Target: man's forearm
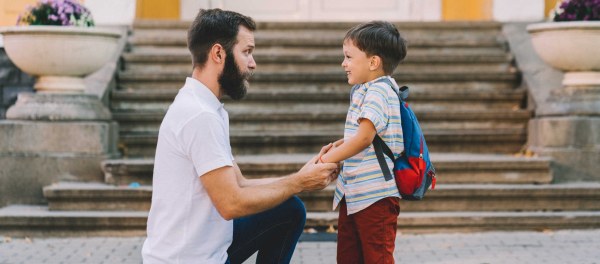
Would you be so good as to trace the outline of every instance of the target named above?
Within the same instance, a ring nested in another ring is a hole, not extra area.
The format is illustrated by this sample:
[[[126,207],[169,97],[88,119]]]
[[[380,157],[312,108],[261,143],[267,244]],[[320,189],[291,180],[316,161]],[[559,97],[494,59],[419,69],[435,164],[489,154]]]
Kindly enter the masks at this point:
[[[281,177],[272,177],[268,178],[250,179],[246,179],[241,185],[241,187],[248,187],[253,186],[264,185],[272,183],[281,179],[283,178]]]
[[[261,212],[272,208],[282,203],[296,194],[302,191],[302,189],[293,178],[294,174],[279,178],[271,178],[248,180],[244,183],[248,186],[242,186],[242,187],[237,198],[233,203],[235,206],[229,211],[230,215],[227,218],[237,218]]]
[[[206,189],[215,207],[224,219],[230,219],[237,218],[261,212],[277,206],[294,195],[303,191],[318,190],[325,188],[334,178],[337,167],[337,165],[332,163],[326,164],[316,164],[317,158],[331,148],[331,143],[321,149],[320,153],[309,160],[298,172],[285,177],[264,179],[250,180],[245,179],[236,163],[232,167],[226,166],[209,172],[200,177],[202,183]]]

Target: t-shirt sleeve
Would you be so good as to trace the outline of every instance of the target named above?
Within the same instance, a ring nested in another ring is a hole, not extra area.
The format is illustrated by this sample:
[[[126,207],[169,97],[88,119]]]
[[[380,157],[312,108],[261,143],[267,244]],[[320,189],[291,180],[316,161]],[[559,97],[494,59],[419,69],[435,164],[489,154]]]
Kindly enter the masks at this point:
[[[360,109],[359,120],[363,118],[369,119],[373,123],[378,134],[383,132],[387,126],[389,116],[388,113],[388,96],[385,88],[389,88],[382,85],[373,85],[368,88],[364,98],[363,103]]]
[[[191,160],[198,176],[202,176],[208,172],[226,166],[233,166],[231,150],[225,129],[218,116],[209,113],[205,113],[197,116],[188,121],[182,128],[180,132],[180,136],[182,147],[186,154]]]

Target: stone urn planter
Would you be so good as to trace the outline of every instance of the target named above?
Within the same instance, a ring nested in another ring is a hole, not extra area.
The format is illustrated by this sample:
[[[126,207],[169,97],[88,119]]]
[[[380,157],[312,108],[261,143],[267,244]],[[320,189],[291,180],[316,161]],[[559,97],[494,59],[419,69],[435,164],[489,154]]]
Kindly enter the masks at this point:
[[[548,64],[558,69],[565,71],[565,75],[563,81],[563,85],[568,86],[587,86],[591,85],[600,87],[600,21],[574,21],[572,22],[556,22],[538,23],[530,25],[527,28],[532,40],[533,47],[541,58]]]
[[[46,93],[63,93],[72,94],[83,93],[85,89],[83,77],[94,72],[102,67],[110,58],[116,50],[120,34],[117,30],[108,29],[62,26],[17,26],[1,28],[0,32],[4,37],[4,47],[8,56],[15,65],[25,72],[38,78],[34,86],[37,92]]]

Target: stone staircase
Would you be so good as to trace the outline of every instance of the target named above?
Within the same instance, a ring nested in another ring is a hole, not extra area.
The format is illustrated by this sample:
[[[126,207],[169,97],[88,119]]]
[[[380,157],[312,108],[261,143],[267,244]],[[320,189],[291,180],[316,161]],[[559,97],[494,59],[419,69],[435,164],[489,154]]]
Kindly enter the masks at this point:
[[[600,227],[600,183],[552,183],[549,158],[514,156],[525,147],[527,136],[527,124],[533,112],[526,107],[526,91],[520,87],[520,77],[498,23],[397,23],[398,27],[409,42],[409,54],[394,75],[398,83],[412,87],[408,101],[418,116],[427,138],[438,174],[438,186],[421,202],[402,202],[398,226],[400,232],[442,232],[493,230],[531,230]],[[120,146],[125,158],[104,161],[105,183],[62,182],[43,188],[48,206],[12,206],[0,210],[0,233],[29,234],[144,235],[147,212],[150,206],[153,160],[158,128],[166,110],[191,70],[190,57],[185,46],[187,22],[137,21],[130,42],[132,50],[123,55],[124,67],[119,74],[118,88],[112,92],[111,105],[114,117],[120,124]],[[257,66],[247,98],[239,102],[224,99],[230,117],[231,142],[238,165],[246,176],[252,178],[285,175],[297,170],[324,145],[341,137],[349,99],[349,86],[340,65],[342,60],[341,45],[345,32],[354,23],[259,23],[259,30],[255,33]],[[322,230],[337,223],[337,213],[331,211],[333,190],[331,186],[322,191],[302,193],[301,197],[309,210],[307,226]]]

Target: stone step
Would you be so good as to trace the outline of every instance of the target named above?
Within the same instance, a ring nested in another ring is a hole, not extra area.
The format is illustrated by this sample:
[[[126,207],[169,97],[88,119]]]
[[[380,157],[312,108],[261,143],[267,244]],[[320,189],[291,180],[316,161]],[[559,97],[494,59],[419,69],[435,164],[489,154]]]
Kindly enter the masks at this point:
[[[228,111],[249,113],[256,112],[262,112],[277,113],[284,109],[296,112],[305,112],[310,111],[315,114],[340,113],[346,113],[349,102],[349,91],[318,92],[304,91],[288,91],[284,89],[267,91],[268,90],[250,90],[244,100],[234,101],[227,98],[222,99]],[[520,109],[525,97],[525,90],[517,90],[497,92],[477,91],[466,93],[449,91],[445,92],[425,91],[421,92],[412,90],[407,101],[415,111],[423,112],[455,110],[466,111],[478,111],[508,109]],[[136,90],[116,90],[112,92],[111,101],[111,109],[115,112],[165,112],[177,94],[177,90],[172,89],[168,90],[152,90],[148,91]]]
[[[233,152],[238,155],[255,154],[288,153],[306,153],[317,152],[321,147],[342,137],[342,130],[338,129],[334,131],[233,131],[230,135]],[[424,131],[428,146],[431,152],[462,152],[485,153],[515,153],[521,150],[526,141],[526,129],[482,129],[480,130],[446,130]],[[121,150],[126,157],[154,157],[157,138],[157,133],[144,133],[134,134],[130,133],[120,135]]]
[[[252,86],[248,91],[242,102],[246,102],[257,101],[261,102],[272,101],[280,101],[304,103],[321,102],[349,102],[349,88],[344,90],[327,90],[323,91],[305,90],[299,90],[286,87],[281,87],[274,89],[256,89]],[[473,91],[469,92],[453,91],[431,91],[425,90],[420,87],[413,87],[409,89],[409,96],[407,100],[410,104],[426,101],[456,101],[462,103],[469,101],[477,102],[482,100],[495,102],[514,101],[520,101],[524,99],[526,95],[526,91],[522,89],[518,89],[505,91]],[[131,90],[115,90],[111,92],[111,97],[112,101],[140,101],[144,102],[155,101],[164,101],[171,102],[179,91],[175,89],[154,89],[149,91]],[[227,104],[236,102],[225,96],[222,101]]]
[[[449,82],[471,82],[475,81],[498,82],[507,82],[516,85],[519,80],[519,74],[515,72],[503,71],[475,72],[463,72],[457,70],[452,72],[403,72],[392,75],[396,80],[402,80],[403,83],[412,82]],[[258,72],[254,73],[250,81],[251,84],[258,82],[326,82],[337,81],[345,83],[347,79],[345,72],[338,70],[327,72],[311,72],[307,73],[299,72],[285,72],[283,71],[266,73]],[[188,72],[164,73],[166,72],[133,72],[125,71],[119,73],[119,79],[121,83],[140,82],[182,82],[190,73],[189,69]],[[181,87],[180,83],[177,87]]]
[[[0,233],[6,236],[20,237],[77,236],[146,236],[147,211],[50,211],[44,206],[33,206],[13,205],[0,209]],[[528,230],[579,229],[600,228],[600,212],[594,211],[567,211],[565,212],[431,212],[409,213],[401,212],[398,218],[398,230],[403,233],[436,233]],[[333,212],[322,213],[314,212],[307,212],[306,228],[316,228],[321,230],[329,226],[337,227],[337,213]]]
[[[407,41],[409,47],[461,47],[476,46],[497,47],[501,48],[506,46],[506,40],[499,30],[468,30],[428,29],[406,30],[400,29],[401,34]],[[313,29],[309,30],[303,29],[272,29],[268,30],[259,30],[254,32],[256,47],[283,46],[306,47],[341,47],[347,29]],[[130,37],[129,42],[135,46],[157,46],[186,47],[187,43],[187,29],[136,29]]]
[[[437,63],[441,64],[458,62],[467,63],[500,63],[513,61],[514,57],[503,47],[488,47],[484,46],[468,47],[416,47],[410,46],[408,54],[403,63],[412,64]],[[253,52],[253,56],[259,63],[259,67],[268,62],[283,63],[341,63],[342,57],[340,46],[330,47],[320,47],[268,46],[266,47],[260,47]],[[187,47],[157,46],[132,46],[128,51],[122,55],[125,64],[136,63],[185,63],[191,61],[190,53]]]
[[[510,82],[466,81],[451,81],[439,82],[434,80],[412,81],[397,79],[400,84],[409,86],[412,94],[418,92],[446,94],[450,92],[454,93],[469,94],[473,93],[478,94],[486,92],[494,93],[512,93],[515,89],[516,83]],[[346,81],[325,82],[303,82],[303,79],[295,82],[285,81],[265,81],[261,82],[251,81],[248,93],[259,92],[265,93],[285,90],[286,92],[299,93],[335,93],[346,94],[347,99],[351,88]],[[156,82],[125,82],[120,80],[118,84],[118,91],[143,91],[142,93],[149,92],[173,90],[178,91],[183,85],[186,79],[182,78],[177,80]],[[412,95],[408,98],[414,97]]]
[[[348,106],[339,107],[337,111],[319,111],[320,105],[314,105],[316,109],[308,109],[309,105],[302,109],[297,108],[278,110],[273,107],[268,107],[257,106],[229,111],[230,131],[260,131],[264,132],[273,131],[342,131],[346,114],[343,110]],[[531,114],[531,110],[477,109],[461,109],[453,110],[451,106],[447,108],[451,110],[438,109],[426,110],[415,110],[422,129],[426,131],[445,130],[508,129],[518,129],[525,130]],[[113,119],[119,122],[119,130],[122,135],[140,133],[157,133],[164,116],[164,111],[139,110],[125,112],[120,110],[113,109]]]
[[[407,40],[409,47],[422,46],[420,47],[461,46],[487,46],[504,47],[506,40],[498,28],[491,30],[473,30],[465,29],[461,30],[437,29],[411,29],[399,28],[400,33]],[[258,30],[254,32],[255,43],[257,47],[277,45],[275,46],[291,46],[302,47],[319,46],[323,47],[330,46],[341,46],[348,27],[344,29],[278,29]],[[128,41],[135,46],[145,45],[158,46],[176,46],[185,47],[187,44],[187,29],[163,29],[159,28],[147,29],[138,28],[134,30]]]
[[[501,63],[481,63],[458,62],[454,63],[446,63],[442,64],[438,63],[400,64],[394,72],[399,74],[406,73],[415,73],[425,71],[431,73],[438,73],[442,74],[455,73],[469,73],[469,74],[494,72],[503,73],[507,73],[516,72],[516,69],[509,62]],[[265,63],[258,61],[259,65],[256,71],[254,71],[254,75],[259,74],[267,75],[271,74],[288,73],[293,73],[299,75],[318,75],[325,74],[330,75],[341,74],[346,75],[340,64],[341,58],[338,62],[325,64],[321,63],[292,63],[270,62]],[[130,73],[171,74],[179,76],[188,74],[191,70],[191,63],[171,63],[167,64],[163,63],[134,63],[125,65],[125,72]]]
[[[391,22],[398,28],[404,30],[425,30],[428,32],[431,30],[442,30],[446,31],[451,30],[462,32],[466,30],[477,31],[488,31],[497,32],[502,30],[502,23],[490,21],[455,21],[433,22],[414,22]],[[340,30],[344,31],[360,23],[357,22],[274,22],[256,21],[257,30],[328,30]],[[133,26],[134,30],[148,29],[187,30],[191,23],[190,21],[170,20],[153,20],[135,19]]]
[[[146,226],[148,213],[145,211],[51,211],[45,206],[21,205],[12,205],[0,209],[0,234],[5,236],[38,237],[73,236],[113,236],[117,237],[130,236],[146,236]]]
[[[498,64],[499,63],[485,64],[465,64],[457,63],[455,64],[424,64],[400,65],[392,75],[401,80],[411,79],[426,73],[426,75],[448,75],[450,76],[462,74],[469,76],[480,74],[484,75],[489,74],[507,75],[508,74],[516,75],[517,71],[513,66],[508,63]],[[331,64],[283,64],[272,63],[268,64],[263,64],[253,72],[251,80],[271,80],[270,78],[277,80],[282,77],[287,77],[292,79],[300,77],[306,77],[305,81],[317,81],[314,79],[322,77],[328,80],[338,80],[339,76],[346,78],[346,74],[339,63]],[[125,70],[119,73],[121,76],[140,75],[162,76],[169,75],[179,77],[186,77],[191,71],[191,63],[176,64],[152,64],[150,65],[138,64],[129,65]]]
[[[482,184],[535,184],[550,183],[552,179],[550,172],[550,159],[537,157],[518,157],[510,155],[475,154],[453,153],[432,153],[431,157],[436,169],[439,184],[475,183]],[[269,155],[241,155],[235,157],[236,162],[245,176],[251,178],[274,177],[291,174],[299,170],[314,154],[273,154]],[[145,185],[151,185],[154,163],[153,159],[117,159],[104,161],[101,167],[104,172],[106,183],[117,185],[128,185],[135,182]]]
[[[600,183],[594,182],[587,183],[573,183],[538,185],[522,184],[518,185],[492,184],[443,184],[437,185],[435,190],[428,191],[424,200],[416,202],[412,201],[401,201],[400,206],[402,212],[462,212],[475,211],[479,212],[486,211],[514,211],[518,212],[525,211],[600,211],[600,205]],[[299,196],[310,211],[319,212],[332,211],[332,198],[334,194],[335,186],[330,186],[320,192],[302,193]]]
[[[409,65],[434,64],[494,64],[511,63],[513,56],[500,49],[496,49],[483,52],[473,52],[472,50],[454,49],[441,50],[429,49],[411,49],[402,63],[403,66]],[[311,48],[296,48],[272,47],[270,48],[258,49],[252,54],[261,69],[265,63],[284,64],[288,63],[295,64],[303,64],[307,63],[316,64],[335,64],[339,66],[343,57],[339,48],[335,49]],[[167,65],[180,64],[189,65],[191,63],[191,59],[189,50],[182,48],[175,49],[169,48],[135,48],[133,52],[123,54],[123,58],[125,63],[125,67],[129,68],[132,64],[137,64],[142,65],[139,67],[155,64],[163,64]]]
[[[600,183],[583,183],[535,185],[526,184],[512,185],[490,184],[438,184],[435,190],[430,190],[424,200],[418,202],[406,201],[401,201],[400,205],[403,212],[439,212],[488,211],[600,211]],[[124,210],[145,211],[149,210],[152,191],[152,186],[131,187],[123,186],[115,186],[97,183],[84,183],[63,182],[44,187],[43,192],[48,202],[48,208],[52,211],[90,211],[103,210],[107,211]],[[335,188],[333,184],[321,191],[305,192],[298,195],[304,203],[308,211],[315,212],[326,212],[332,210],[332,199]]]
[[[409,47],[425,48],[432,47],[437,48],[460,47],[483,47],[504,48],[506,44],[506,40],[499,36],[485,36],[477,37],[469,36],[463,37],[459,36],[455,37],[451,36],[447,37],[427,38],[413,38],[407,36]],[[325,35],[306,36],[302,38],[291,38],[284,36],[260,36],[260,34],[256,34],[255,43],[257,47],[287,46],[294,47],[341,47],[343,43],[342,39],[344,35],[341,31],[336,37],[332,38]],[[138,32],[129,38],[129,43],[136,46],[183,47],[187,46],[187,39],[185,34],[171,34],[171,32],[152,32],[152,34],[144,34]]]
[[[466,49],[471,48],[482,51],[502,49],[506,49],[506,42],[502,37],[494,36],[486,36],[477,38],[467,37],[457,38],[415,39],[408,37],[410,48],[414,50],[435,48],[439,49],[448,50],[451,48]],[[256,38],[255,41],[257,47],[261,48],[278,47],[282,46],[289,47],[338,47],[341,51],[343,33],[341,37],[331,38],[324,38],[321,36],[308,36],[304,38],[295,39],[282,37],[274,37],[270,38],[266,37]],[[153,34],[141,35],[135,35],[129,38],[129,44],[138,47],[164,47],[175,48],[186,47],[187,43],[186,39],[186,35],[177,34],[173,36],[167,36],[162,32],[153,32]]]
[[[570,211],[560,212],[428,212],[404,213],[401,208],[401,212],[398,219],[398,231],[405,233],[442,233],[465,232],[500,231],[508,231],[531,230],[538,231],[562,229],[583,229],[598,228],[600,225],[600,212],[596,211],[580,211],[574,212]],[[309,212],[307,215],[307,226],[312,226],[322,229],[329,226],[333,226],[337,228],[338,214],[331,212]]]

